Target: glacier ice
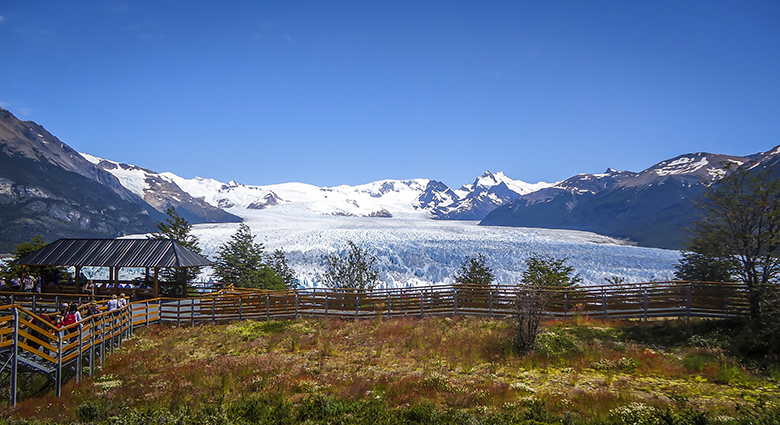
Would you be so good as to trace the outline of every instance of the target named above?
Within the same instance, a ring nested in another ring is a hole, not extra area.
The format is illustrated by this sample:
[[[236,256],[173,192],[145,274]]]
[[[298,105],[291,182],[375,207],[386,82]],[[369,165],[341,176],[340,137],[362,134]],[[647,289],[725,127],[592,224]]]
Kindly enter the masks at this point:
[[[461,263],[470,256],[485,254],[499,284],[519,284],[526,259],[533,253],[548,254],[558,258],[567,257],[587,286],[605,284],[605,278],[616,276],[631,282],[670,280],[679,257],[678,251],[632,246],[622,241],[588,232],[548,229],[480,226],[475,221],[433,220],[421,217],[381,218],[319,215],[288,204],[266,210],[230,209],[231,213],[241,216],[252,230],[257,242],[262,242],[267,250],[284,249],[303,286],[317,286],[317,273],[322,272],[322,256],[343,250],[349,240],[367,249],[377,257],[382,285],[388,287],[412,286],[451,283]],[[225,243],[236,230],[238,224],[196,224],[192,231],[200,240],[203,253],[213,258],[220,244]]]

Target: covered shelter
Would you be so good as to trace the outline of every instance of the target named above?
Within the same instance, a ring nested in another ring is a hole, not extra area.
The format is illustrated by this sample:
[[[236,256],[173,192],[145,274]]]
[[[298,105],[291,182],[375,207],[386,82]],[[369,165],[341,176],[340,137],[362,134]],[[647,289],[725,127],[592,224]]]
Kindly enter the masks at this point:
[[[184,269],[194,267],[208,266],[213,263],[203,256],[192,251],[176,241],[169,239],[60,239],[44,247],[17,260],[16,264],[28,266],[56,266],[75,267],[77,280],[83,267],[107,267],[109,271],[109,280],[118,287],[119,277],[119,269],[124,267],[143,268],[154,270],[153,289],[153,296],[159,296],[159,269]]]

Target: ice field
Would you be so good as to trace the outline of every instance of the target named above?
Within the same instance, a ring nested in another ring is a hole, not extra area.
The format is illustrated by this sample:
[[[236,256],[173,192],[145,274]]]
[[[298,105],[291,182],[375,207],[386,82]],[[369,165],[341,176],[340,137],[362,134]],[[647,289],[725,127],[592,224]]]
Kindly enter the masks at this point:
[[[626,282],[642,282],[671,279],[679,256],[677,251],[632,246],[619,240],[587,232],[545,229],[480,226],[474,221],[433,220],[421,217],[401,218],[375,218],[319,215],[292,205],[281,205],[267,210],[229,209],[231,213],[241,216],[251,229],[256,241],[263,243],[267,251],[284,248],[303,286],[317,286],[317,274],[323,271],[322,256],[345,249],[349,239],[377,256],[382,285],[392,287],[451,283],[460,265],[466,258],[480,253],[487,257],[489,265],[494,271],[499,284],[519,283],[524,266],[524,261],[533,252],[568,258],[586,285],[604,284],[606,278],[615,276],[625,278]],[[219,246],[234,234],[239,224],[195,224],[193,232],[199,239],[204,253],[212,259]]]

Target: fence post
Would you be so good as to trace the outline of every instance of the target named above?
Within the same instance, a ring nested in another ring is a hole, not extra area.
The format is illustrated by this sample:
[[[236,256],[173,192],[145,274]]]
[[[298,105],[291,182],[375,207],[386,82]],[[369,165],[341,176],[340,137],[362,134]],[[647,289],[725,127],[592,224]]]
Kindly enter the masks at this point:
[[[130,336],[134,336],[134,312],[136,305],[134,304],[130,304],[128,314],[130,315],[129,320],[129,330]]]
[[[212,304],[211,308],[212,320],[213,324],[216,325],[215,306],[216,306],[216,298],[212,298]]]
[[[195,321],[195,299],[193,298],[190,299],[191,305],[191,327],[194,327]]]
[[[76,359],[76,383],[79,383],[81,381],[83,364],[82,365],[83,345],[83,339],[82,341],[83,333],[82,326],[80,323],[78,326],[78,339],[79,337],[78,346],[78,355]]]
[[[243,297],[239,296],[239,320],[243,320],[242,303],[242,298]]]
[[[691,283],[687,283],[689,284],[686,287],[686,323],[690,323],[691,313],[692,292]]]
[[[295,293],[295,318],[296,320],[299,319],[299,295],[297,290]]]
[[[355,296],[356,296],[355,300],[356,308],[355,312],[355,316],[356,322],[359,318],[359,308],[360,298],[356,288]]]
[[[109,343],[110,341],[109,350],[109,354],[113,355],[114,351],[114,347],[115,343],[114,344],[115,322],[115,315],[113,311],[109,313],[110,327],[110,332],[109,337],[110,335]]]
[[[13,344],[12,359],[10,383],[10,401],[12,406],[15,406],[17,402],[17,388],[18,366],[19,323],[19,316],[18,307],[13,307],[13,318],[14,322],[13,329]]]
[[[425,290],[421,289],[420,294],[420,316],[421,318],[424,317],[424,291]]]
[[[181,304],[181,300],[180,298],[177,302],[177,327],[180,326],[180,322]]]
[[[145,303],[145,326],[149,327],[149,303],[147,300]]]
[[[61,397],[62,377],[62,358],[63,352],[62,331],[61,331],[57,331],[58,337],[58,349],[56,370],[55,381],[56,388],[55,389],[55,397]]]
[[[649,308],[649,296],[647,288],[642,288],[643,300],[643,307],[644,315],[643,320],[646,321],[648,320]]]
[[[101,346],[100,363],[101,367],[103,366],[105,357],[106,324],[105,321],[106,316],[102,314],[101,319]]]
[[[158,299],[157,303],[158,305],[158,324],[162,324],[163,322],[162,309],[162,305],[161,299]]]
[[[493,318],[493,291],[491,288],[489,291],[489,310],[490,318]]]
[[[564,315],[567,319],[568,317],[568,292],[564,292]]]
[[[454,314],[458,315],[458,290],[457,288],[453,288],[454,304]]]
[[[388,318],[392,317],[391,306],[391,297],[390,292],[388,289],[387,296],[387,310]]]
[[[325,294],[325,316],[328,317],[328,306],[329,308],[328,302],[328,298],[329,294],[327,291]]]
[[[33,294],[32,297],[32,311],[37,314],[37,301],[36,303],[37,298],[35,294]]]
[[[91,378],[94,374],[95,349],[96,340],[95,335],[95,322],[94,317],[90,317],[90,334],[91,332],[90,338],[91,342],[90,347],[90,362],[89,375]]]
[[[607,320],[607,300],[606,289],[602,289],[602,306],[603,316],[604,320]]]
[[[266,293],[266,320],[270,320],[270,293]]]

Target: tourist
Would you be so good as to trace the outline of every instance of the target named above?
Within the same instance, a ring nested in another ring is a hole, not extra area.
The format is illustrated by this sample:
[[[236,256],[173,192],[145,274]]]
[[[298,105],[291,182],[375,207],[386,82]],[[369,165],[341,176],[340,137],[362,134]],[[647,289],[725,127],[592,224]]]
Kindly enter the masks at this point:
[[[21,286],[20,281],[18,277],[14,276],[11,280],[11,289],[13,292],[17,292],[20,290]]]
[[[117,310],[119,307],[119,302],[116,294],[115,294],[108,300],[107,305],[107,307],[109,312]]]
[[[90,299],[94,299],[95,293],[95,285],[94,283],[91,279],[87,281],[87,283],[83,286],[82,291],[85,293],[89,294],[90,298]]]
[[[60,314],[55,315],[54,324],[55,325],[57,329],[61,329],[64,325],[64,319],[62,315]]]
[[[88,303],[86,307],[86,314],[85,318],[98,315],[100,314],[100,310],[96,302],[92,301],[92,302]]]
[[[121,293],[119,297],[118,304],[118,308],[120,308],[120,309],[127,306],[128,305],[128,301],[126,295],[123,293]]]
[[[80,323],[82,321],[82,317],[79,311],[78,305],[75,303],[71,303],[68,310],[67,314],[64,319],[64,325],[67,326],[79,323],[77,328],[72,328],[68,331],[73,333],[77,329],[81,330],[82,326]]]

